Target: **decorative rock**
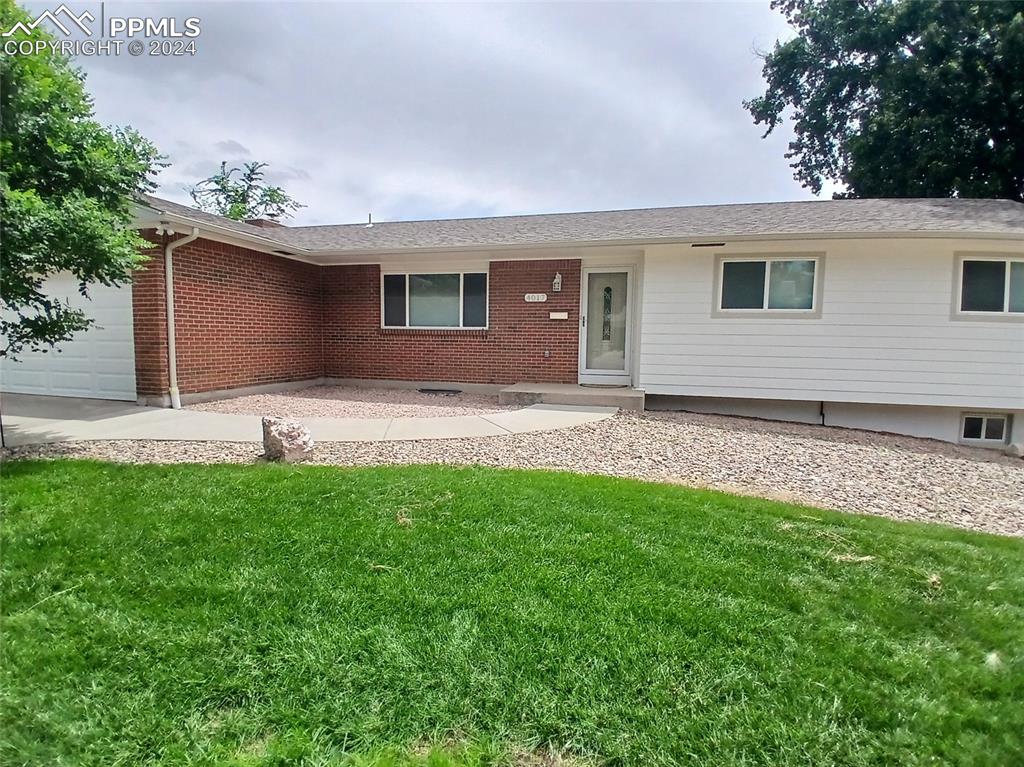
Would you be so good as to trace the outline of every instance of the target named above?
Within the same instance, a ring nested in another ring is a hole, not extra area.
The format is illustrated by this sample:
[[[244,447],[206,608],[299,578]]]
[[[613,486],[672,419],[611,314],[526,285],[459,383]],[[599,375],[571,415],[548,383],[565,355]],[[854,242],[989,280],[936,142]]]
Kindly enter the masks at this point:
[[[312,451],[313,443],[309,430],[300,423],[276,417],[264,417],[262,421],[265,456],[268,460],[281,461],[288,463],[303,459]]]
[[[515,407],[498,405],[498,396],[468,393],[446,394],[425,393],[412,389],[394,389],[333,386],[315,386],[293,391],[243,396],[189,405],[188,410],[253,415],[273,413],[285,418],[302,419],[314,417],[355,418],[441,417],[498,413],[510,410]]]
[[[649,412],[643,415],[623,414],[598,422],[557,431],[462,439],[377,442],[320,442],[307,458],[308,463],[349,466],[428,464],[458,464],[530,469],[551,469],[637,478],[715,488],[829,508],[909,520],[934,522],[1024,538],[1024,462],[995,450],[839,428],[687,413]],[[0,450],[0,463],[5,459],[80,457],[136,463],[252,463],[262,449],[257,442],[101,440],[40,444]],[[405,512],[416,526],[415,513]],[[289,417],[307,417],[297,411]]]

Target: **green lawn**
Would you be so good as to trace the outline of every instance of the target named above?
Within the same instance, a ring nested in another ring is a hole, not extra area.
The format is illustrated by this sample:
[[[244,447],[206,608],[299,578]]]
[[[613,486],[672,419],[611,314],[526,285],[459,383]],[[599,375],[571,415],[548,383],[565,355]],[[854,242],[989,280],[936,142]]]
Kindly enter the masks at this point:
[[[425,467],[347,470],[283,466],[137,466],[61,461],[13,463],[3,468],[2,707],[0,762],[5,765],[272,764],[548,764],[551,752],[568,752],[572,765],[1010,765],[1024,760],[1024,543],[1019,540],[841,514],[676,487],[565,474]]]

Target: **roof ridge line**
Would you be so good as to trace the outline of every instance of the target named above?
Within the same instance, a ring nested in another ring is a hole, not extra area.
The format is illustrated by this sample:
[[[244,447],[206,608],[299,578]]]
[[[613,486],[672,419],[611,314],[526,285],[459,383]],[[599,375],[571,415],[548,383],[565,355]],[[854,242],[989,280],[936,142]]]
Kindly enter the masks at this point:
[[[980,202],[1013,204],[1017,201],[1004,198],[911,197],[869,197],[857,198],[794,200],[781,200],[758,202],[705,203],[692,205],[652,206],[632,208],[617,208],[575,211],[561,211],[542,213],[528,213],[491,216],[470,216],[464,217],[405,219],[374,222],[373,226],[397,224],[452,223],[478,221],[491,221],[526,218],[543,218],[664,211],[696,210],[701,209],[823,204],[830,203],[858,203],[881,202],[898,203],[951,202]],[[236,226],[240,225],[264,231],[259,227],[240,221],[152,195],[145,195],[150,199],[171,204],[203,215],[217,218]],[[367,227],[363,222],[301,225],[287,225],[282,228],[291,231],[299,231],[324,228]],[[266,239],[276,239],[263,234]]]

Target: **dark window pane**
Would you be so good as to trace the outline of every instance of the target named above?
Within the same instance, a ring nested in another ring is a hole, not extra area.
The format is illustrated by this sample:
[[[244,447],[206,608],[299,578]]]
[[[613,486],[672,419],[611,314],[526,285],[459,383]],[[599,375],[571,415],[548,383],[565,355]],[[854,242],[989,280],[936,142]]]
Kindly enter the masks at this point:
[[[766,263],[762,262],[727,262],[723,264],[721,309],[737,309],[764,308],[764,295]]]
[[[966,311],[1003,311],[1006,270],[1006,261],[965,261],[963,263],[963,276],[961,310]]]
[[[1004,436],[1005,419],[1001,418],[993,418],[991,417],[986,420],[985,431],[985,440],[1003,440]]]
[[[460,274],[422,274],[409,276],[409,325],[415,327],[459,327],[459,308]]]
[[[1010,288],[1009,311],[1014,312],[1024,312],[1024,262],[1010,262]]]
[[[406,326],[406,298],[405,275],[385,275],[383,279],[384,283],[384,326]]]
[[[963,438],[968,439],[980,439],[982,435],[983,418],[979,417],[967,417],[964,419]]]
[[[486,311],[487,291],[487,275],[481,273],[463,274],[463,326],[468,327],[484,327],[487,323]]]

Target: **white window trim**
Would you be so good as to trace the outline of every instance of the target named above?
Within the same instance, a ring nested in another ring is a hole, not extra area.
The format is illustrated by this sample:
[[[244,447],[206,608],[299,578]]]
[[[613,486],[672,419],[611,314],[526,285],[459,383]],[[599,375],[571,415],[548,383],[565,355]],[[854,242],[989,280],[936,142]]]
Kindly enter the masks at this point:
[[[1010,284],[1010,263],[1024,263],[1024,255],[990,253],[983,253],[962,252],[956,254],[954,287],[953,318],[1024,321],[1024,312],[1009,312]],[[1006,264],[1004,287],[1003,309],[999,311],[989,311],[967,310],[962,309],[964,266],[964,261],[991,261],[1002,262]]]
[[[755,254],[717,255],[714,266],[714,293],[712,311],[712,317],[800,318],[816,319],[821,317],[821,296],[823,283],[824,261],[824,253],[789,253],[781,254]],[[812,288],[812,307],[808,309],[784,309],[768,308],[771,262],[775,261],[812,261],[814,265],[814,278]],[[724,264],[735,262],[765,262],[765,282],[762,308],[722,308],[724,285]]]
[[[490,307],[489,296],[491,286],[489,270],[485,269],[475,269],[456,271],[449,269],[418,269],[414,271],[405,270],[391,271],[381,270],[379,291],[380,303],[380,329],[397,330],[421,330],[468,331],[489,330],[489,311]],[[433,326],[413,325],[409,324],[410,305],[409,296],[409,275],[430,275],[432,274],[452,275],[457,274],[459,278],[459,326]],[[485,301],[485,324],[481,326],[463,326],[464,316],[464,279],[466,274],[484,274],[486,278]],[[385,303],[384,280],[386,276],[405,276],[405,325],[385,325]]]
[[[960,417],[959,440],[962,444],[995,446],[1008,444],[1012,424],[1011,415],[1007,413],[985,412],[963,412]],[[969,438],[964,436],[965,423],[967,418],[983,418],[981,434],[985,435],[988,419],[1000,419],[1004,421],[1003,435],[1002,439],[987,439],[983,436],[979,438]]]

